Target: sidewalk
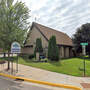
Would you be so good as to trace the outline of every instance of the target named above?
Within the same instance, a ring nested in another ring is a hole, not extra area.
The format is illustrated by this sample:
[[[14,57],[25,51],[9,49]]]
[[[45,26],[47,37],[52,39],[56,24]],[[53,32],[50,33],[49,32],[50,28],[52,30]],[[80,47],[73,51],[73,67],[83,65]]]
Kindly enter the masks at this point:
[[[48,81],[48,82],[57,83],[71,85],[77,86],[83,88],[81,89],[84,90],[90,90],[89,86],[90,88],[89,84],[87,87],[84,86],[86,86],[85,82],[86,83],[90,84],[90,78],[88,77],[83,78],[85,77],[76,77],[68,75],[58,73],[52,72],[37,68],[32,67],[19,64],[19,72],[18,73],[14,73],[14,75],[23,77],[28,78],[35,80]],[[0,69],[2,69],[0,71],[6,68],[7,64],[7,63],[3,66],[0,65]],[[16,66],[16,65],[14,62],[14,70]],[[7,73],[5,71],[2,72]],[[8,72],[9,74],[11,73],[9,72]],[[82,82],[82,86],[81,84]],[[82,87],[84,87],[86,88],[84,88]],[[62,90],[64,90],[63,88]]]

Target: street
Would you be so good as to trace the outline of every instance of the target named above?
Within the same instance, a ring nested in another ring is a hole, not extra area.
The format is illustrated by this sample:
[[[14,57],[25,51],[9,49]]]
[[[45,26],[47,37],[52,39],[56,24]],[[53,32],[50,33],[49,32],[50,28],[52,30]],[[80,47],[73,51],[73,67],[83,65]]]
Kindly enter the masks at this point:
[[[21,81],[17,81],[3,77],[0,76],[0,90],[52,90],[44,87],[39,86],[41,85],[38,86],[33,84],[34,83],[30,84],[32,83],[28,83]],[[46,85],[46,87],[47,87],[47,86]]]

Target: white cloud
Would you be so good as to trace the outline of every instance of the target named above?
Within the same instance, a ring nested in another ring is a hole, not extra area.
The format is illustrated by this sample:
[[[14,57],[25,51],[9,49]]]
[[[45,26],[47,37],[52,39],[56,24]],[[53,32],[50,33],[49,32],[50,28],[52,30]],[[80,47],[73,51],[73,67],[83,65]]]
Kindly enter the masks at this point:
[[[37,20],[37,22],[38,22],[45,25],[53,28],[64,32],[68,34],[69,36],[73,36],[71,35],[76,32],[76,28],[80,26],[85,23],[90,22],[90,0],[18,0],[21,1],[25,2],[27,6],[28,6],[31,11],[32,15],[32,22],[36,16]]]

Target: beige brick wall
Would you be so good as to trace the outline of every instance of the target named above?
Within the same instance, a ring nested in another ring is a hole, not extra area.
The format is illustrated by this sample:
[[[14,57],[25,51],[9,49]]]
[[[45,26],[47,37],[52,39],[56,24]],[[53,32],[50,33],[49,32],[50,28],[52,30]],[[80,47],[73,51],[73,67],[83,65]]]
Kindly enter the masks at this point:
[[[32,49],[30,48],[25,48],[24,47],[23,52],[28,53],[34,53],[34,49],[36,44],[36,40],[37,38],[41,38],[42,42],[42,44],[43,48],[48,47],[48,42],[38,30],[34,27],[33,29],[32,27],[32,32],[31,30],[30,35],[27,41],[27,44],[25,45],[33,45]]]
[[[34,53],[34,49],[36,44],[36,40],[37,38],[41,38],[42,42],[42,44],[43,48],[48,47],[48,42],[42,34],[34,27],[34,29],[33,27],[29,37],[27,41],[27,45],[33,45],[33,47],[29,48],[30,47],[26,48],[23,48],[22,52],[32,54]],[[68,49],[70,48],[68,47],[61,46],[59,49],[60,53],[60,58],[66,58],[64,57],[68,58],[69,57],[69,53],[71,53],[72,56],[72,50]],[[70,50],[70,51],[69,52],[69,50]]]
[[[60,52],[60,58],[64,58],[64,47],[62,45],[59,50]]]
[[[33,54],[33,48],[31,47],[25,47],[27,48],[22,48],[21,52],[27,54]]]
[[[73,55],[72,48],[61,46],[59,49],[60,54],[60,58],[66,58],[74,56]]]
[[[42,45],[44,49],[47,45],[48,47],[48,42],[38,30],[34,27],[31,32],[30,35],[29,40],[28,38],[28,43],[27,44],[31,45],[35,45],[36,41],[37,38],[41,38],[42,42]]]
[[[66,47],[66,51],[65,49],[66,53],[65,51],[65,57],[68,58],[69,56],[69,47]]]
[[[68,49],[70,50],[70,57],[71,57],[75,56],[73,54],[72,48]]]

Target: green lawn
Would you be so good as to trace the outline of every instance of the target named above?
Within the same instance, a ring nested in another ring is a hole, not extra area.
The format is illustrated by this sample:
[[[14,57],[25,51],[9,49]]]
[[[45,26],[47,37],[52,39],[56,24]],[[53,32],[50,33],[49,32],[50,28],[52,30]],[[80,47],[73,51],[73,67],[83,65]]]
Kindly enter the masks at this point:
[[[47,70],[54,72],[66,74],[76,76],[83,76],[83,59],[79,58],[64,59],[59,61],[60,62],[50,62],[50,61],[46,63],[44,62],[39,62],[35,63],[37,62],[32,62],[31,60],[27,59],[19,58],[19,63],[22,64],[30,66],[39,68]],[[90,76],[90,59],[87,59],[86,62],[86,76]]]
[[[24,59],[20,57],[19,58],[19,64],[22,64],[30,66],[39,68],[47,70],[54,72],[66,74],[76,76],[83,76],[83,59],[81,58],[75,58],[67,59],[63,59],[58,62],[49,62],[51,61],[45,62],[33,62],[33,60],[28,59]],[[90,60],[87,56],[86,63],[86,76],[90,76]],[[11,60],[8,58],[0,58],[0,60]],[[15,57],[13,58],[11,59],[18,59]]]

